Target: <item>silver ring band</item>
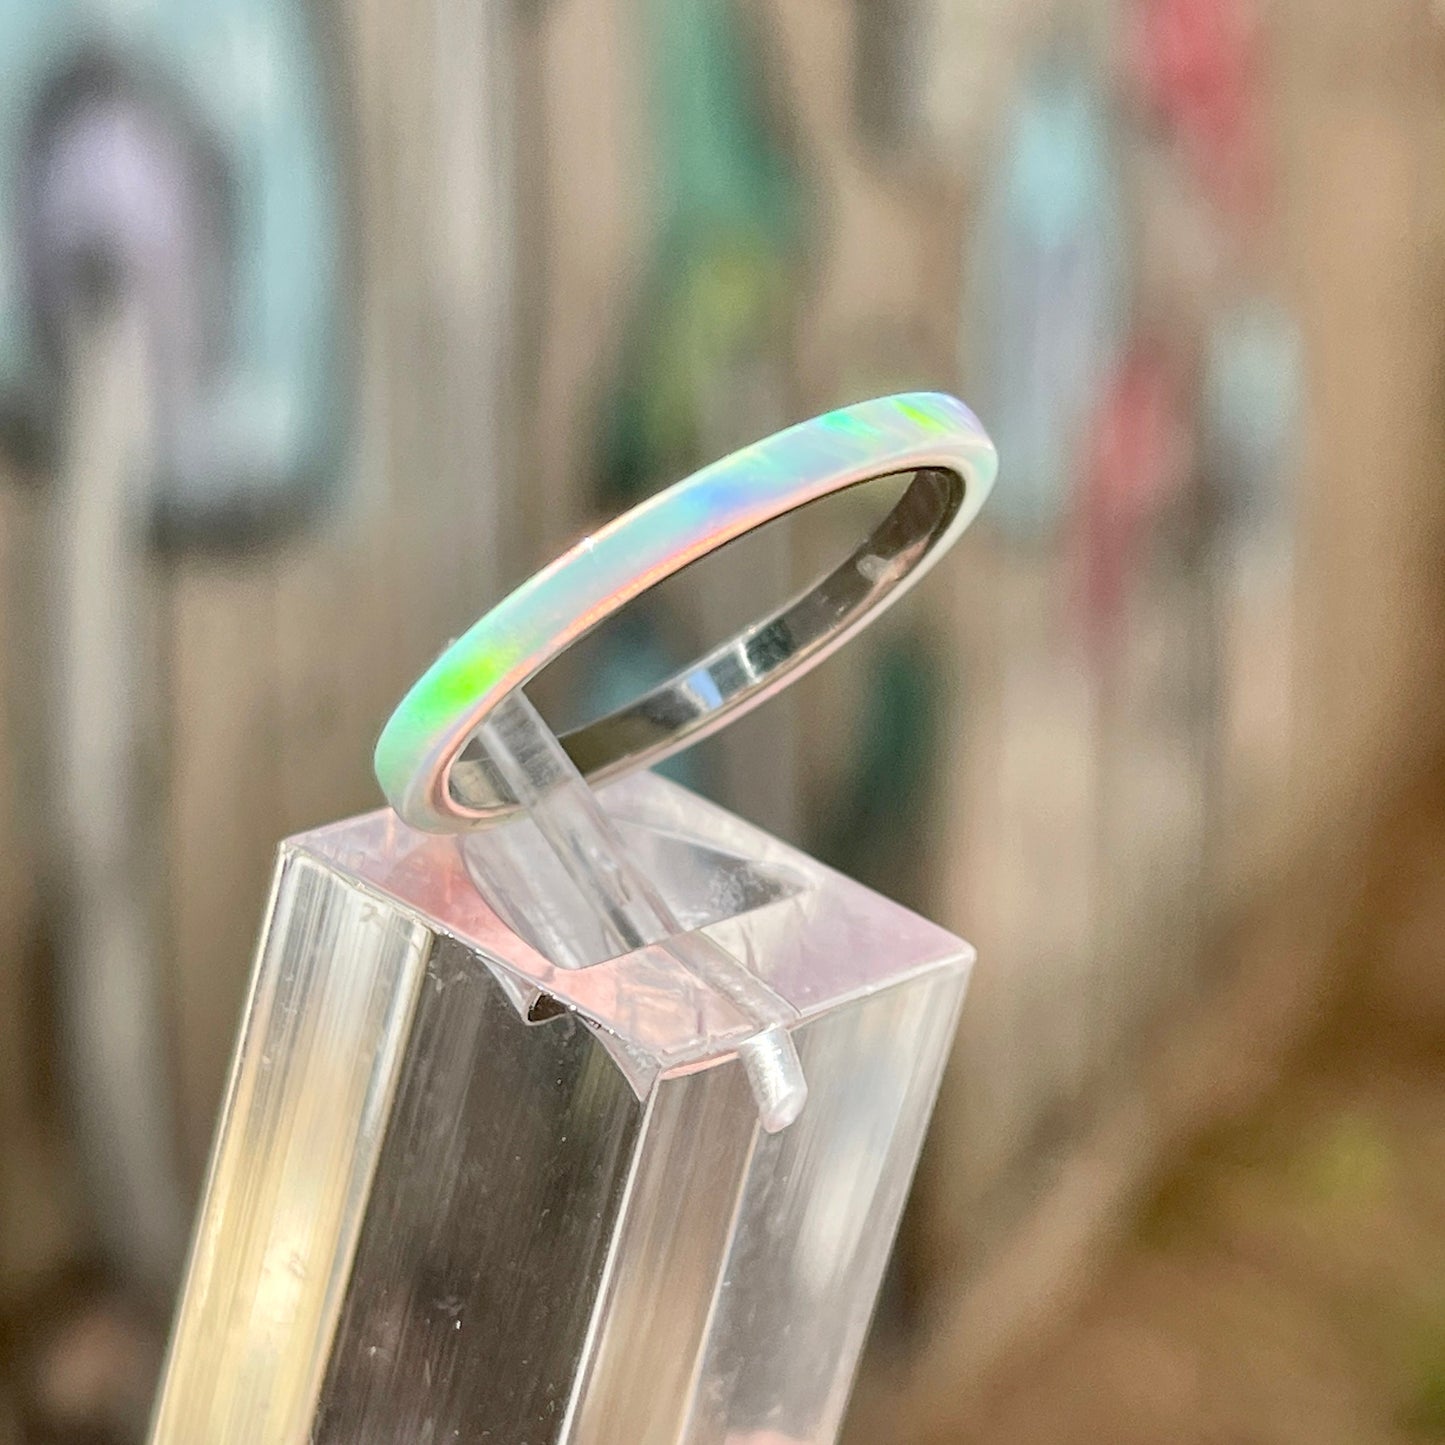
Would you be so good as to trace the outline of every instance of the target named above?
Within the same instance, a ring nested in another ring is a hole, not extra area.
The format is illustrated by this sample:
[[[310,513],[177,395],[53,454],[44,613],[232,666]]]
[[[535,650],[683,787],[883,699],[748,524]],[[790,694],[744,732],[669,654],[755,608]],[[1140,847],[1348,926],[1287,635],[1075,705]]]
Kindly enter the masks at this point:
[[[710,733],[782,688],[839,646],[916,582],[967,526],[983,501],[997,472],[994,449],[971,412],[954,398],[924,393],[866,401],[788,429],[703,470],[618,518],[525,583],[469,630],[418,681],[388,722],[376,749],[377,775],[393,807],[412,825],[432,831],[460,831],[483,824],[516,806],[474,736],[494,706],[588,631],[644,591],[727,542],[827,495],[887,476],[916,473],[897,504],[852,555],[808,590],[632,703],[561,736],[565,748],[589,781],[599,782],[654,763]]]

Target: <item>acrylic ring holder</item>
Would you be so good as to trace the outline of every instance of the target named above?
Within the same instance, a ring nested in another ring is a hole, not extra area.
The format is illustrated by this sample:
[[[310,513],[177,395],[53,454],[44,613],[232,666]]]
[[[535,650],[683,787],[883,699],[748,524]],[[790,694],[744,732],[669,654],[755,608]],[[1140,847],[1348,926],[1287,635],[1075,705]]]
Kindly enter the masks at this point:
[[[563,747],[519,688],[499,704],[479,734],[485,751],[568,875],[586,895],[617,953],[657,944],[703,985],[723,995],[757,1025],[757,1034],[738,1043],[738,1056],[745,1069],[763,1128],[773,1133],[793,1122],[806,1101],[806,1081],[787,1027],[798,1020],[797,1012],[707,934],[685,931],[660,892],[631,858],[612,822]],[[515,875],[497,871],[486,855],[468,854],[474,878],[495,907],[516,896]]]
[[[323,828],[285,845],[153,1427],[153,1441],[435,1439],[731,1445],[833,1440],[947,1051],[971,956],[968,946],[644,769],[774,693],[826,656],[920,578],[972,519],[994,478],[994,451],[969,411],[950,397],[917,394],[862,403],[790,429],[705,470],[603,528],[520,588],[448,648],[405,697],[377,743],[376,772],[394,810]],[[693,560],[824,495],[900,472],[914,477],[890,513],[846,560],[800,596],[620,710],[558,738],[526,699],[524,684],[590,628]]]

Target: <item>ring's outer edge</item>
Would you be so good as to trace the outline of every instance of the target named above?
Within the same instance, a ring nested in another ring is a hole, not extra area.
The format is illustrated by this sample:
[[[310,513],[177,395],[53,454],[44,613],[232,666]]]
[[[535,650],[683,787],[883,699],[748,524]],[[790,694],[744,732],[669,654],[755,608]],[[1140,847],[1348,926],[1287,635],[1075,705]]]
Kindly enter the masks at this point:
[[[996,451],[979,422],[961,401],[942,393],[907,393],[848,406],[786,429],[706,467],[613,520],[523,583],[446,649],[409,690],[381,732],[374,758],[377,779],[394,810],[413,827],[436,832],[467,831],[495,816],[462,808],[447,792],[450,765],[497,701],[527,680],[593,627],[660,581],[738,537],[836,491],[891,474],[928,469],[950,470],[963,478],[963,499],[949,525],[902,580],[805,663],[784,672],[776,684],[722,711],[709,733],[794,680],[883,612],[922,578],[973,520],[991,488],[997,471]],[[598,780],[627,770],[626,759],[596,769]]]

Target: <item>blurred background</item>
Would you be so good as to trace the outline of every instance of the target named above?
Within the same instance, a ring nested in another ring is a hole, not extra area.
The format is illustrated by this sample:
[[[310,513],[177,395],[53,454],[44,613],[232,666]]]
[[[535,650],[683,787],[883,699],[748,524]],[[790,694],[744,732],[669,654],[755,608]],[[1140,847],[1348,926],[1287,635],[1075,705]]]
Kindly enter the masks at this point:
[[[982,957],[851,1415],[855,1442],[1411,1442],[1445,1440],[1445,8],[1418,0],[121,0],[0,0],[0,1442],[130,1442],[141,1436],[279,838],[377,803],[370,747],[392,704],[450,636],[587,527],[739,444],[837,404],[905,387],[959,391],[999,443],[1001,480],[975,531],[915,596],[809,681],[680,761],[682,779],[970,938]],[[663,605],[640,605],[551,686],[551,714],[599,712],[848,548],[863,516],[847,504],[763,541]]]

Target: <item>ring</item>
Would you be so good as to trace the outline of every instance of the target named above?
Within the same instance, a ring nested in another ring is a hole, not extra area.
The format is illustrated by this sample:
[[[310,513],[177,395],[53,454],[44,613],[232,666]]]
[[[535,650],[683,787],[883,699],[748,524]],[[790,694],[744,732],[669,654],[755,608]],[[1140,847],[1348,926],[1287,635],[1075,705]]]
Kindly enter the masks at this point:
[[[832,493],[892,475],[916,473],[897,505],[846,560],[805,592],[633,702],[562,736],[560,741],[589,782],[598,783],[661,760],[760,703],[828,655],[915,583],[969,525],[997,474],[996,452],[976,418],[959,400],[942,394],[914,393],[861,402],[804,422],[726,457],[633,508],[575,546],[511,593],[450,646],[412,687],[384,727],[375,751],[376,777],[394,810],[413,827],[434,832],[464,832],[516,809],[479,746],[468,746],[495,706],[584,635],[645,591],[728,542]]]

